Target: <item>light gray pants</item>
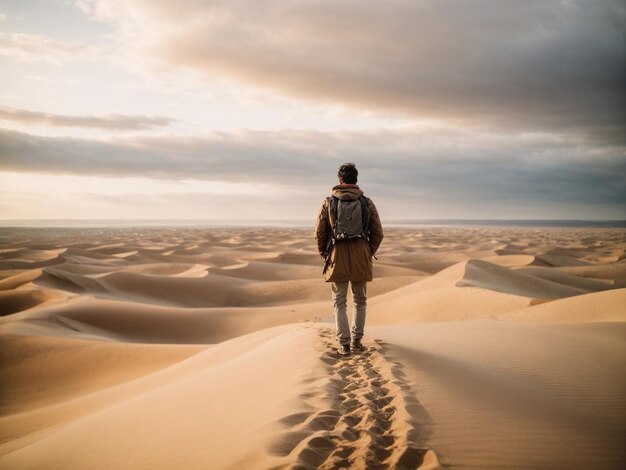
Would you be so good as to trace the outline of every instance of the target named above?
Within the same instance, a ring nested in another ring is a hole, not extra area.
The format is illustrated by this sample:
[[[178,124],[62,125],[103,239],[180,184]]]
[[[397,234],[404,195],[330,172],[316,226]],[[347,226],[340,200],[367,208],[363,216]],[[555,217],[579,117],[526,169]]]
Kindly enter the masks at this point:
[[[331,282],[332,297],[336,326],[336,335],[340,344],[349,344],[351,339],[351,332],[353,340],[359,340],[363,337],[366,315],[367,298],[366,293],[367,282],[350,282],[354,306],[352,320],[353,325],[351,331],[348,320],[347,313],[347,294],[349,281]]]

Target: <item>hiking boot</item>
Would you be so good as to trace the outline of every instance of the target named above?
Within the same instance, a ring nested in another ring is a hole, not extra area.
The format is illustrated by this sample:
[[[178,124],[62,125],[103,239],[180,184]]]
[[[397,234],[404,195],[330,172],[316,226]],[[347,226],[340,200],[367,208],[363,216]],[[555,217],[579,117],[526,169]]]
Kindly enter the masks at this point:
[[[365,349],[361,341],[362,340],[353,340],[350,348],[356,351],[362,351]]]
[[[337,349],[337,353],[344,356],[349,355],[351,351],[350,349],[350,345],[346,344],[344,345],[339,345],[341,346]]]

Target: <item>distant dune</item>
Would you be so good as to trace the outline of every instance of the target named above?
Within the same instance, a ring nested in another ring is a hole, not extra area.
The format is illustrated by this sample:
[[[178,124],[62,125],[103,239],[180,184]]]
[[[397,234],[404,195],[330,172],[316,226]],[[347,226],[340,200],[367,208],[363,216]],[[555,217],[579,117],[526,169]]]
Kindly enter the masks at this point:
[[[312,228],[202,228],[128,227],[91,229],[2,229],[3,245],[0,249],[0,469],[256,468],[513,468],[622,469],[626,460],[626,230],[618,228],[423,227],[387,229],[375,266],[375,281],[369,284],[365,351],[343,359],[336,355],[330,289],[321,279],[321,261],[315,250]]]

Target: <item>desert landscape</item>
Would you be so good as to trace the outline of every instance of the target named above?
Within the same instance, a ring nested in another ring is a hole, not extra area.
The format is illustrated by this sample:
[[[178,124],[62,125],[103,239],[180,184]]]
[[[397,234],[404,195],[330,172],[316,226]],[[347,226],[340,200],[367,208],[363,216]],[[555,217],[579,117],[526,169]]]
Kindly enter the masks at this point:
[[[626,461],[626,232],[620,228],[387,227],[368,289],[368,310],[363,351],[342,359],[336,354],[330,288],[321,278],[322,261],[316,251],[311,228],[102,227],[80,228],[9,228],[0,229],[0,314],[1,364],[0,469],[227,468],[242,469],[437,468],[514,468],[621,469]]]

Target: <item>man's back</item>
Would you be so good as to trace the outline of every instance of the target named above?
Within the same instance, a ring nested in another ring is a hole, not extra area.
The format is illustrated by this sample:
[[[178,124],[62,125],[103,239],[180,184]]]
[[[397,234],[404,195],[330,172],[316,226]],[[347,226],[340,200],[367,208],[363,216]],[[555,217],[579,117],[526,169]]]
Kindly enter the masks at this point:
[[[360,282],[373,280],[372,265],[372,257],[378,249],[383,239],[383,231],[379,215],[375,205],[372,200],[368,198],[368,206],[367,210],[369,231],[369,242],[366,238],[342,241],[337,242],[330,254],[329,266],[324,275],[326,282],[337,281],[351,281]],[[323,256],[329,239],[332,235],[329,198],[325,198],[318,214],[315,229],[315,236],[319,253]],[[341,201],[351,201],[356,200],[365,193],[355,184],[343,184],[335,185],[332,189],[332,195],[336,197]]]
[[[346,163],[340,166],[337,176],[340,183],[332,188],[332,197],[325,198],[319,211],[315,226],[315,235],[318,251],[327,264],[324,274],[325,281],[330,283],[336,324],[336,334],[339,344],[337,351],[340,355],[348,355],[353,350],[364,350],[361,341],[364,334],[367,302],[367,282],[373,280],[372,257],[377,251],[383,239],[383,230],[375,204],[368,198],[363,198],[363,192],[357,185],[358,171],[353,163]],[[353,325],[351,329],[347,317],[347,292],[350,284],[354,304]],[[337,215],[344,210],[351,220],[340,224],[343,228],[335,230],[334,223],[343,216]],[[331,203],[336,198],[342,210],[331,210]],[[335,233],[340,229],[342,237]],[[366,209],[361,204],[368,204]],[[360,220],[353,219],[361,216]]]

